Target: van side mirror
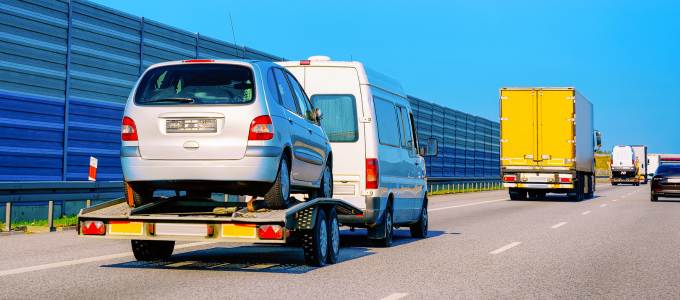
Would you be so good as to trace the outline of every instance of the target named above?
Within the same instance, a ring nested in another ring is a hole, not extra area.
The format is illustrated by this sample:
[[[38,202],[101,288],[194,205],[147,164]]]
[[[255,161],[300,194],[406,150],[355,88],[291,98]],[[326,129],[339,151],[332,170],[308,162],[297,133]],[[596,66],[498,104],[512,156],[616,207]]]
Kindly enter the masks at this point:
[[[595,151],[597,151],[601,149],[602,145],[602,135],[600,131],[595,130],[594,132],[595,142],[595,147],[596,147]]]
[[[315,118],[317,121],[318,122],[320,122],[321,121],[323,117],[323,113],[321,112],[319,108],[315,108],[314,110],[314,114]]]
[[[435,138],[430,138],[425,140],[425,143],[421,144],[419,149],[420,155],[424,157],[427,156],[436,156],[438,153],[438,142]]]

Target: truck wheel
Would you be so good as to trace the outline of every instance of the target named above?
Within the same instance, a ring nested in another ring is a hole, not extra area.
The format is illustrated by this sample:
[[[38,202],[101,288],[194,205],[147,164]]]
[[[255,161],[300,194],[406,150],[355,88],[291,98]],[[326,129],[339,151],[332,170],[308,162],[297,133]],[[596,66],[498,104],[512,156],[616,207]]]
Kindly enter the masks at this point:
[[[279,169],[276,180],[264,197],[264,200],[267,207],[273,209],[283,209],[287,208],[290,204],[290,170],[286,158],[282,157],[280,164]]]
[[[124,182],[124,193],[126,201],[130,207],[139,207],[146,204],[153,202],[153,189],[144,189],[138,185],[127,183],[129,182]]]
[[[657,202],[658,200],[658,196],[654,194],[651,194],[650,200],[653,202]]]
[[[326,216],[323,209],[318,208],[316,212],[315,224],[312,230],[307,230],[303,233],[302,240],[302,245],[306,264],[319,267],[324,266],[327,260],[329,244],[328,241],[328,230]]]
[[[327,165],[324,169],[320,183],[319,189],[317,189],[308,194],[310,199],[323,198],[332,198],[333,194],[333,178],[332,171],[331,167]]]
[[[164,241],[142,240],[131,240],[131,244],[133,253],[135,257],[139,261],[151,261],[168,259],[171,256],[174,249],[175,241]]]
[[[383,216],[383,221],[378,225],[374,227],[369,229],[369,236],[374,236],[378,235],[383,237],[373,240],[374,244],[379,247],[384,247],[386,248],[392,246],[393,234],[393,217],[392,206],[388,205],[385,212]]]
[[[532,200],[540,200],[545,199],[546,193],[544,192],[528,192],[528,198]]]
[[[526,200],[527,198],[527,192],[525,191],[520,190],[516,189],[510,189],[509,191],[509,195],[511,200]]]
[[[329,264],[333,264],[337,263],[339,259],[340,245],[340,235],[339,224],[335,208],[331,208],[328,213],[327,219],[328,231],[328,254],[326,262]]]
[[[421,209],[420,216],[418,222],[410,226],[410,233],[413,238],[426,238],[428,234],[428,223],[429,221],[428,216],[427,201],[425,201]]]

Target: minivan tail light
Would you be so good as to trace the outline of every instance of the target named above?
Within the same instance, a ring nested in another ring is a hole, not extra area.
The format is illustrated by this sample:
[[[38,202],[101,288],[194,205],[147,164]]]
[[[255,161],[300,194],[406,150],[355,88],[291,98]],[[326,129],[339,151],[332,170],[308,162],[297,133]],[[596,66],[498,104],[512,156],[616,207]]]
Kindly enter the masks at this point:
[[[134,120],[129,117],[125,116],[124,116],[122,121],[121,132],[121,139],[124,141],[138,141],[138,137],[137,130]]]
[[[366,189],[377,189],[378,187],[379,170],[378,165],[378,160],[375,158],[367,158],[366,161]]]
[[[254,118],[250,125],[248,140],[268,140],[272,139],[274,134],[274,130],[271,117],[267,115],[262,115]]]

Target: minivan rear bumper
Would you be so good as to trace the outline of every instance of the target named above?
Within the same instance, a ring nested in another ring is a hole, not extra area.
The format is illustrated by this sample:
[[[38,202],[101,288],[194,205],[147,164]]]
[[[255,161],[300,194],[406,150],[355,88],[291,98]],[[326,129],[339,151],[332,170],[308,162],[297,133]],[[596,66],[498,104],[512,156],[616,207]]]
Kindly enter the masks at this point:
[[[276,156],[268,157],[245,156],[241,159],[235,160],[155,160],[143,159],[139,157],[121,157],[121,163],[124,176],[126,181],[159,181],[182,180],[237,181],[266,182],[274,182],[277,175],[280,157]]]

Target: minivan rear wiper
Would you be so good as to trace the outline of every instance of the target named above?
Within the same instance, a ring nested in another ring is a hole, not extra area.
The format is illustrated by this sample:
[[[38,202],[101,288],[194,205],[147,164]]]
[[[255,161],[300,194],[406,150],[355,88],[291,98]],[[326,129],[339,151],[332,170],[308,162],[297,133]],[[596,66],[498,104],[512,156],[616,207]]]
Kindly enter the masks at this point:
[[[165,102],[176,102],[189,103],[193,103],[195,100],[192,98],[181,98],[177,97],[179,98],[164,98],[149,100],[140,102],[143,104],[146,103]]]

